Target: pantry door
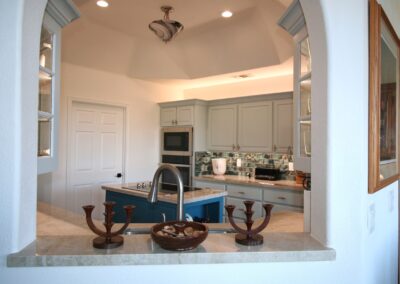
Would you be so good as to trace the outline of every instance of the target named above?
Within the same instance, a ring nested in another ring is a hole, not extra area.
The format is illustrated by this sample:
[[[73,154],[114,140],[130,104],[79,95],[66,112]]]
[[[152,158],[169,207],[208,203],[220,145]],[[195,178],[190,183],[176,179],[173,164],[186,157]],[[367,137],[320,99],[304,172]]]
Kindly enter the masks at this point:
[[[93,215],[96,219],[100,219],[104,208],[102,204],[105,200],[105,193],[101,188],[101,184],[123,182],[123,156],[124,134],[124,109],[119,107],[78,102],[72,102],[69,114],[68,173],[67,206],[69,210],[83,215],[82,205],[92,204],[96,206]]]

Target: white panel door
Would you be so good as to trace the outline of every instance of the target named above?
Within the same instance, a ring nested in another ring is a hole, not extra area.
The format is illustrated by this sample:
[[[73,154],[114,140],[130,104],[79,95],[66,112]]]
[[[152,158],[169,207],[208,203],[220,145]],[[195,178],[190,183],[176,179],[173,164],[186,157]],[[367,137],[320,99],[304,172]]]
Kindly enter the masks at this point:
[[[224,105],[222,106],[213,106],[209,108],[208,117],[208,150],[222,150],[231,151],[236,148],[237,124],[237,105]]]
[[[273,105],[271,101],[266,101],[264,102],[260,102],[241,104],[239,105],[238,128],[238,147],[240,151],[267,152],[272,152],[273,136],[273,128],[272,113]]]
[[[101,184],[108,183],[122,182],[122,177],[117,177],[120,172],[122,175],[123,165],[123,146],[124,112],[122,108],[101,105],[73,102],[69,120],[70,127],[68,149],[69,156],[68,179],[68,186],[67,197],[68,209],[79,214],[83,214],[82,205],[92,204],[96,206],[93,216],[99,219],[104,209],[102,204],[105,200],[105,192],[100,188]]]
[[[160,125],[163,126],[171,126],[176,125],[175,120],[176,122],[177,116],[177,108],[175,107],[169,107],[165,108],[161,108],[160,113]]]
[[[293,100],[280,100],[278,101],[274,101],[274,152],[282,152],[286,153],[288,151],[288,147],[293,147]]]

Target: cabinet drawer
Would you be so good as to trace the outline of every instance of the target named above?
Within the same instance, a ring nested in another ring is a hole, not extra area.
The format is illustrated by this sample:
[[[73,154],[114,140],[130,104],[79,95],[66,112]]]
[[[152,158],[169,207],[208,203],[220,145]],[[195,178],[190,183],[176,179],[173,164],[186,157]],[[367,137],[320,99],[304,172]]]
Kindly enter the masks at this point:
[[[226,200],[226,205],[233,205],[235,206],[235,210],[233,212],[233,217],[238,218],[245,219],[246,217],[244,213],[245,209],[245,205],[243,203],[244,200],[240,199],[233,198],[227,197]],[[252,217],[253,219],[262,217],[262,210],[263,210],[261,202],[254,202],[252,209],[254,213]],[[225,215],[227,215],[226,211],[225,210]]]
[[[304,212],[303,208],[299,207],[286,206],[284,205],[273,204],[274,206],[272,210],[272,213],[280,212],[285,211]]]
[[[264,189],[264,193],[263,202],[266,203],[271,202],[273,203],[277,203],[285,205],[297,206],[301,207],[303,206],[304,200],[303,193],[301,192],[285,190]]]
[[[241,186],[231,185],[227,185],[227,187],[228,195],[234,197],[239,197],[239,198],[255,200],[260,201],[262,200],[262,192],[260,188],[247,187]]]
[[[194,181],[194,183],[195,187],[202,188],[209,188],[213,189],[226,190],[226,185],[221,183],[216,183],[200,181]]]

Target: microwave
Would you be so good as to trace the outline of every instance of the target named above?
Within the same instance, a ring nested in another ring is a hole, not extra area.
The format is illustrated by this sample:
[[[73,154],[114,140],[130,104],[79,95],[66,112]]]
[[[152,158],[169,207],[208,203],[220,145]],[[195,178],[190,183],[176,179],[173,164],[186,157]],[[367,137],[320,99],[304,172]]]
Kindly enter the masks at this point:
[[[190,156],[192,156],[192,151],[193,129],[190,127],[166,127],[161,129],[161,154],[164,155]]]

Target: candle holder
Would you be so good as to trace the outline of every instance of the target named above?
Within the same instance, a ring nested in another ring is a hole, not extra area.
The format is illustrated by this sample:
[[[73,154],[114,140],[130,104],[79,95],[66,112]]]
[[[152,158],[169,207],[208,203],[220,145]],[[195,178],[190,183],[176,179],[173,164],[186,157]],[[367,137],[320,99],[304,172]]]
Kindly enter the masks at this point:
[[[120,247],[123,243],[123,237],[119,235],[127,228],[131,221],[132,212],[135,206],[129,205],[124,206],[126,214],[126,220],[124,225],[118,230],[114,232],[111,232],[111,229],[114,224],[112,219],[115,214],[113,208],[116,202],[104,202],[105,210],[104,214],[105,218],[105,222],[103,224],[107,231],[103,231],[97,228],[93,221],[91,216],[93,209],[96,207],[92,205],[88,205],[81,207],[84,209],[86,216],[86,220],[89,227],[95,234],[100,236],[94,239],[93,240],[93,247],[101,249],[106,249]]]
[[[233,212],[236,206],[232,205],[226,205],[225,208],[228,214],[228,218],[230,223],[234,229],[239,233],[235,235],[235,241],[240,244],[245,245],[252,246],[259,245],[263,243],[263,235],[257,234],[266,228],[270,220],[271,215],[271,211],[273,206],[272,204],[263,204],[263,207],[265,210],[266,215],[265,215],[263,223],[255,229],[251,229],[254,222],[252,219],[253,212],[252,208],[254,201],[247,200],[243,202],[246,208],[244,212],[246,216],[246,220],[245,223],[247,228],[246,230],[239,227],[235,222],[233,218]]]

